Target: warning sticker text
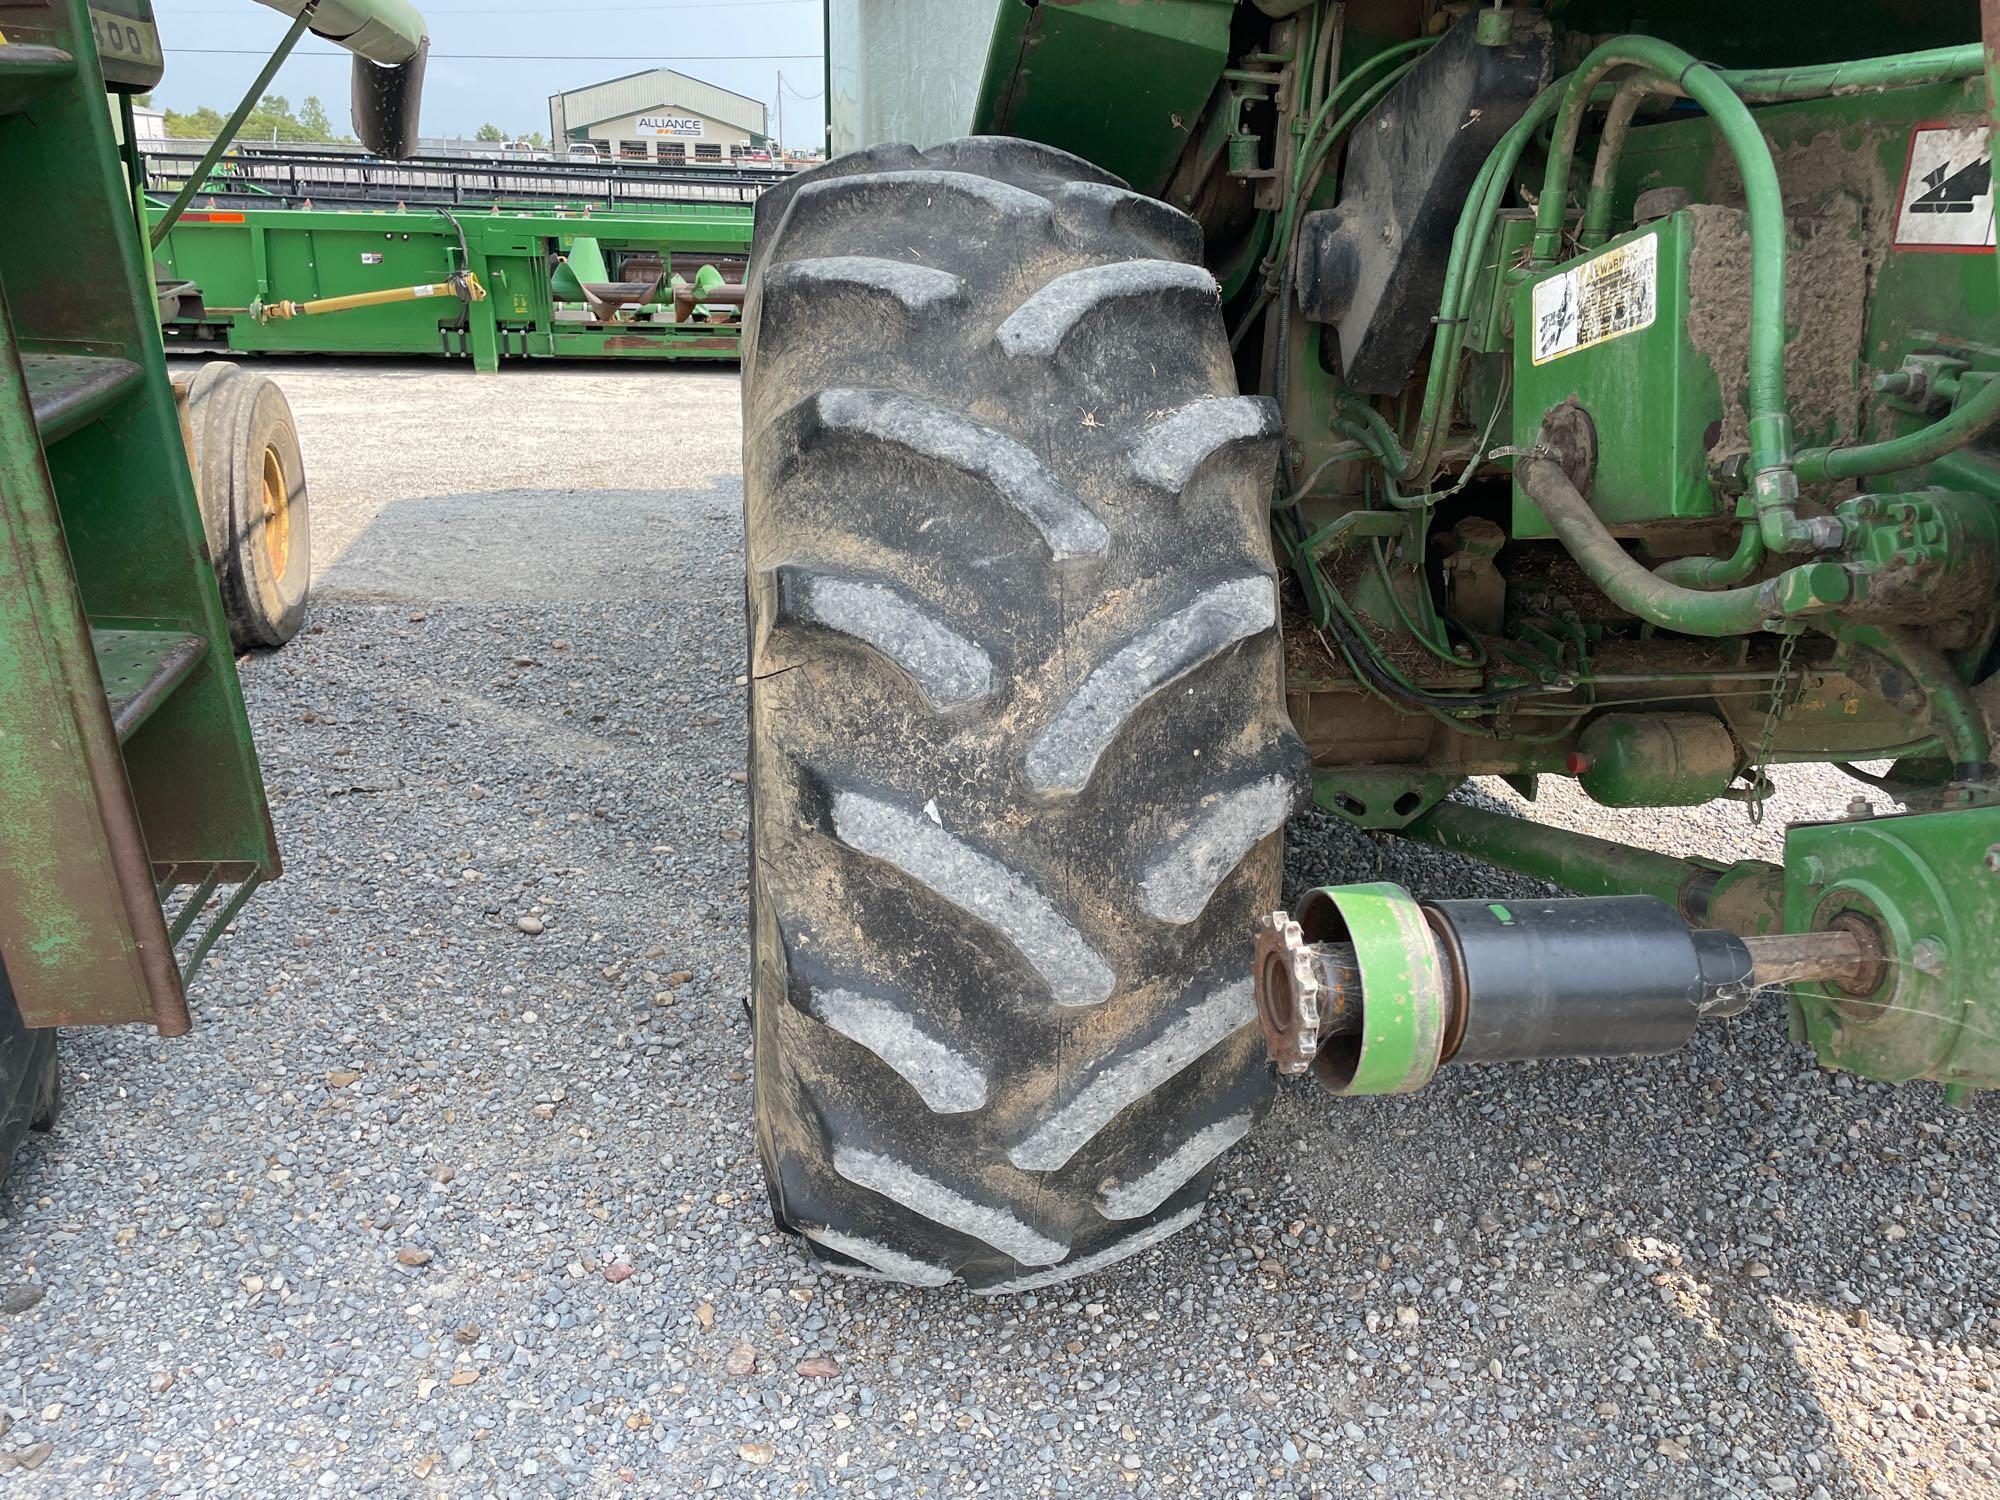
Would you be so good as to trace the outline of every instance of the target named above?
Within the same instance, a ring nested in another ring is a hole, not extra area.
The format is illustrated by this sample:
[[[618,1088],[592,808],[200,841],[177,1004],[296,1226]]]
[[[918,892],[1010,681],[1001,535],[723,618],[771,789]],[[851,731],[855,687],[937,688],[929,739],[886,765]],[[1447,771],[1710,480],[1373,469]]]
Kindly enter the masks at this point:
[[[1539,365],[1652,326],[1657,311],[1657,236],[1650,234],[1610,250],[1535,285],[1532,295],[1532,363]]]

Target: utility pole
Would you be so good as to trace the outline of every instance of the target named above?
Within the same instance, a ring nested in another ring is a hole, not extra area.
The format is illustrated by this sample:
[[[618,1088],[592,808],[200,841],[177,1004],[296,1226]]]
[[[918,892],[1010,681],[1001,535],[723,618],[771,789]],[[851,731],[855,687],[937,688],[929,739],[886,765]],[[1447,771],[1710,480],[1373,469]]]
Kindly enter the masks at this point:
[[[777,92],[776,97],[777,127],[775,161],[780,162],[784,161],[783,150],[783,112],[784,86],[782,70],[777,71]]]

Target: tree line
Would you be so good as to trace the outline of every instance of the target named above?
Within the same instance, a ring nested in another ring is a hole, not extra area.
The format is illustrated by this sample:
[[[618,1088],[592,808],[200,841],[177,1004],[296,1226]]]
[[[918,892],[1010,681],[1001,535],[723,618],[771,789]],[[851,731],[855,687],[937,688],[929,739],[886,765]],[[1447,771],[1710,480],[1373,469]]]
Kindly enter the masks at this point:
[[[323,102],[315,95],[307,95],[295,111],[286,95],[266,93],[246,117],[237,134],[240,139],[306,143],[352,143],[352,135],[335,133]],[[226,113],[205,105],[192,111],[163,110],[164,130],[169,138],[214,139],[228,123]],[[479,127],[474,138],[480,142],[501,143],[517,139],[534,149],[547,149],[547,139],[539,130],[516,138],[490,122]],[[141,94],[136,103],[149,106],[152,96]]]
[[[353,136],[335,133],[323,102],[316,96],[307,95],[295,112],[287,96],[266,93],[245,119],[237,134],[239,138],[299,142],[352,142]],[[171,138],[213,139],[224,130],[229,116],[214,108],[205,106],[184,113],[170,108],[163,110],[165,134]],[[139,104],[150,103],[150,96],[140,96]]]

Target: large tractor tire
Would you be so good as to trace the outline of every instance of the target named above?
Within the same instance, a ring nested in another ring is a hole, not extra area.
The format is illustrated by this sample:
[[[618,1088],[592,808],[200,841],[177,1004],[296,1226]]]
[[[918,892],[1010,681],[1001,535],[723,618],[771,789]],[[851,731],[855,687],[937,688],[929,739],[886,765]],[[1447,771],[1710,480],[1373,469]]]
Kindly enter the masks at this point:
[[[294,418],[281,389],[270,377],[225,361],[212,361],[196,373],[188,389],[189,458],[233,644],[237,650],[278,647],[290,640],[303,625],[310,596],[310,503]]]
[[[1278,901],[1281,828],[1301,792],[1306,757],[1283,712],[1276,585],[1264,520],[1279,428],[1270,402],[1239,396],[1197,225],[1065,152],[1004,138],[969,138],[931,148],[875,147],[799,177],[759,201],[746,323],[745,424],[751,675],[753,1005],[758,1140],[777,1219],[831,1266],[927,1286],[962,1279],[980,1292],[1030,1291],[1139,1254],[1197,1218],[1217,1156],[1249,1131],[1270,1090],[1251,999],[1251,924]]]

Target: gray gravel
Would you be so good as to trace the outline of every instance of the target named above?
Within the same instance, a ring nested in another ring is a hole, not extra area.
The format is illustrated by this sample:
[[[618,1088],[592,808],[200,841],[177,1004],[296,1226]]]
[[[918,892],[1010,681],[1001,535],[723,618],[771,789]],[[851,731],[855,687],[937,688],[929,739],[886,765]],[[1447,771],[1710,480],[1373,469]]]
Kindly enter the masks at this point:
[[[1239,1153],[1201,1224],[1154,1254],[1050,1296],[988,1301],[827,1278],[770,1232],[750,1135],[742,919],[742,669],[735,377],[727,371],[464,371],[281,365],[313,470],[322,594],[309,634],[244,671],[289,872],[249,908],[195,993],[196,1034],[170,1043],[133,1029],[68,1038],[66,1118],[27,1149],[0,1205],[11,1293],[0,1298],[0,1461],[22,1493],[850,1495],[1984,1495],[2000,1493],[2000,1107],[1951,1114],[1928,1085],[1896,1091],[1817,1071],[1768,1013],[1718,1027],[1675,1058],[1451,1071],[1419,1098],[1346,1104],[1293,1088]],[[1520,893],[1524,886],[1454,857],[1355,834],[1312,814],[1293,827],[1293,877],[1399,878],[1424,895]],[[1550,789],[1535,815],[1676,850],[1776,854],[1735,807],[1680,814],[1608,814]],[[1782,813],[1825,816],[1846,804],[1849,783],[1817,771],[1784,777]]]

